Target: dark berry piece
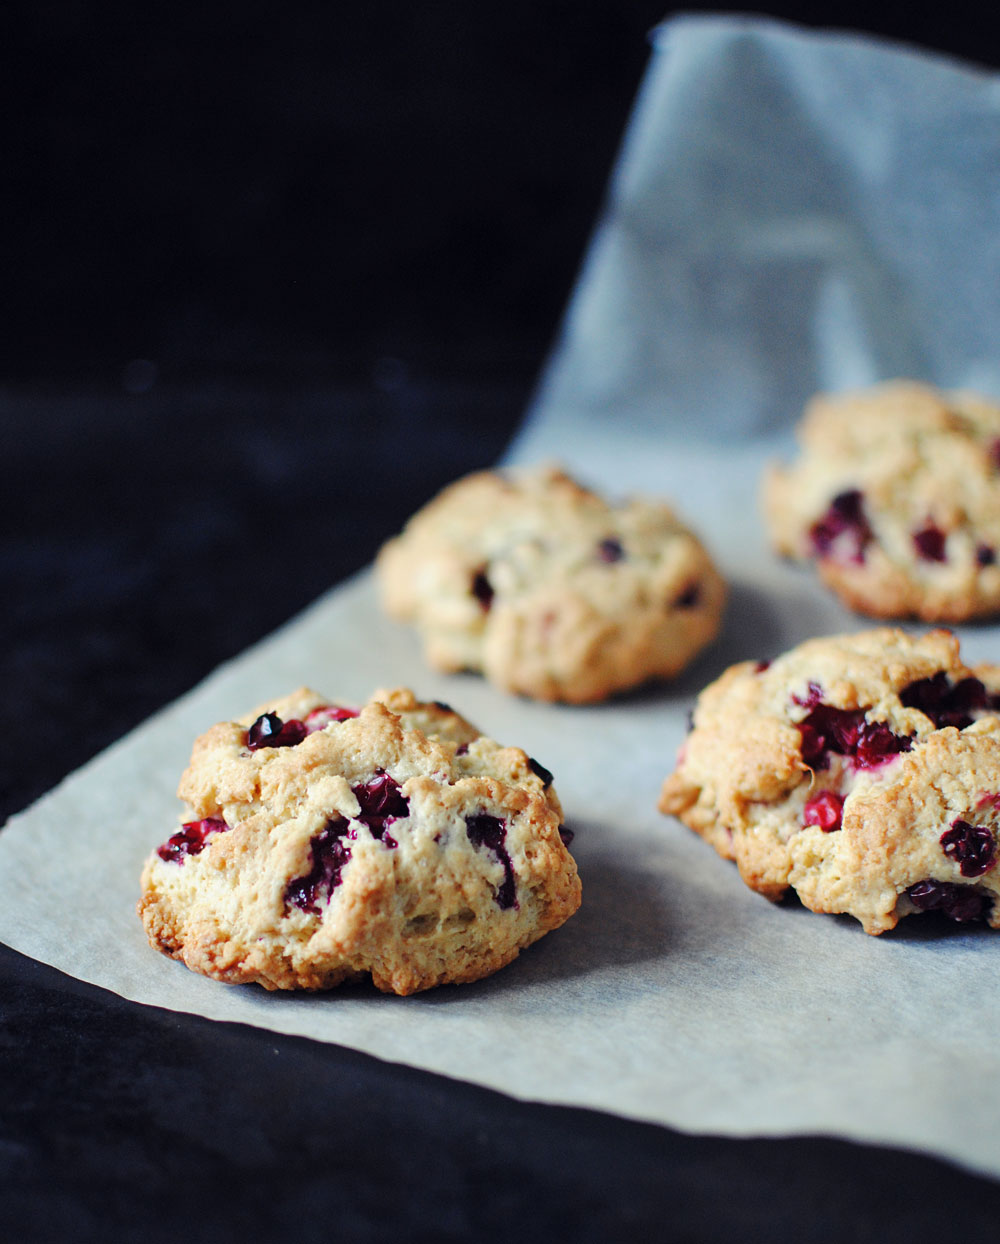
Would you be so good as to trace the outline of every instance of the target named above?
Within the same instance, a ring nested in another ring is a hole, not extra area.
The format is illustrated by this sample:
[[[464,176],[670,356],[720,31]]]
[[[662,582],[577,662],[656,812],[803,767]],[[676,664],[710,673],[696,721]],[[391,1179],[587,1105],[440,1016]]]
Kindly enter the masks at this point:
[[[811,709],[814,708],[822,702],[823,691],[820,685],[813,681],[809,681],[807,685],[807,691],[804,698],[795,694],[792,695],[792,702],[800,706]]]
[[[179,831],[173,835],[157,849],[157,853],[163,861],[182,864],[187,857],[197,855],[206,847],[208,836],[229,830],[228,824],[222,818],[205,818],[197,821],[184,823]]]
[[[956,819],[950,828],[942,834],[939,841],[945,855],[960,865],[960,873],[966,877],[976,877],[985,874],[995,865],[996,847],[993,832],[987,826],[974,826],[961,819]]]
[[[824,704],[814,709],[807,719],[808,723],[813,725],[823,737],[826,750],[840,755],[852,755],[861,740],[864,723],[864,710],[840,710]]]
[[[824,769],[829,765],[829,754],[845,755],[859,769],[878,767],[895,755],[912,749],[913,740],[908,736],[896,736],[885,722],[866,722],[864,709],[844,710],[819,703],[797,726],[800,734],[800,749],[804,761],[814,769]],[[810,697],[816,684],[809,683]]]
[[[351,858],[351,850],[344,840],[349,834],[349,823],[344,817],[335,817],[310,842],[312,866],[308,873],[290,882],[285,893],[285,903],[314,914],[320,914],[320,903],[328,904],[334,891],[342,882],[341,872]]]
[[[839,831],[842,826],[843,797],[831,790],[823,790],[809,797],[805,805],[803,813],[803,826],[816,825],[826,833]]]
[[[251,752],[264,747],[276,748],[296,745],[304,739],[309,732],[305,724],[297,719],[290,719],[284,723],[276,713],[266,713],[257,718],[247,732],[247,747]]]
[[[469,749],[468,743],[463,742],[458,745],[456,749],[456,757],[466,755]]]
[[[996,553],[994,549],[987,545],[981,543],[977,545],[975,554],[977,563],[980,567],[987,567],[995,564],[996,560]]]
[[[913,542],[920,557],[924,560],[942,562],[946,561],[945,547],[947,535],[929,520],[925,527],[913,533]]]
[[[338,723],[359,716],[359,710],[340,706],[329,705],[316,708],[303,719],[309,733],[318,731],[333,723]]]
[[[827,511],[810,529],[810,538],[815,555],[822,557],[830,556],[835,550],[844,550],[852,561],[859,563],[864,562],[864,551],[874,537],[864,511],[863,494],[857,489],[843,492],[834,497]]]
[[[762,673],[769,669],[772,663],[769,659],[757,661],[753,671],[756,673]]]
[[[502,819],[485,813],[471,815],[465,819],[468,838],[478,847],[484,846],[498,853],[502,849],[506,834],[506,824]]]
[[[494,596],[494,590],[486,574],[485,567],[474,574],[471,586],[472,595],[478,600],[483,610],[488,611],[491,607]]]
[[[511,859],[504,845],[506,834],[506,825],[504,821],[488,814],[478,814],[466,817],[466,828],[469,839],[475,847],[486,847],[504,867],[504,879],[496,893],[495,898],[498,906],[503,910],[518,906],[514,876]]]
[[[624,558],[624,550],[620,541],[617,538],[609,537],[602,540],[599,544],[597,549],[598,557],[606,563],[612,564]]]
[[[439,700],[435,700],[432,702],[435,707],[441,711],[450,713],[454,711],[448,703]]]
[[[553,773],[533,758],[528,757],[528,766],[534,774],[540,778],[546,790],[553,782]]]
[[[383,841],[386,846],[398,846],[396,840],[385,835],[387,825],[410,814],[408,801],[401,793],[399,784],[383,770],[379,769],[369,782],[352,787],[352,791],[361,806],[357,818],[368,827],[374,837]]]
[[[824,768],[828,765],[824,736],[813,726],[807,722],[801,722],[796,724],[800,735],[800,750],[804,762],[812,768]]]
[[[696,582],[687,586],[674,603],[676,608],[693,608],[699,603],[700,597],[700,585]]]
[[[279,734],[283,724],[280,718],[274,713],[260,715],[252,724],[247,732],[247,745],[251,751],[256,750],[261,747],[271,745],[271,741]]]
[[[989,904],[987,897],[971,887],[928,879],[911,886],[906,892],[915,905],[922,911],[938,911],[956,922],[970,922],[986,918]]]
[[[931,677],[915,681],[900,692],[900,701],[905,707],[918,709],[933,722],[937,729],[952,725],[961,731],[973,722],[975,711],[990,707],[991,703],[983,683],[978,679],[970,676],[952,685],[943,670]]]
[[[854,763],[857,768],[873,768],[883,763],[895,755],[912,749],[912,739],[908,736],[896,736],[885,722],[866,722],[862,724],[855,748]]]
[[[568,848],[572,842],[575,836],[575,832],[564,825],[559,825],[558,832],[562,842]]]

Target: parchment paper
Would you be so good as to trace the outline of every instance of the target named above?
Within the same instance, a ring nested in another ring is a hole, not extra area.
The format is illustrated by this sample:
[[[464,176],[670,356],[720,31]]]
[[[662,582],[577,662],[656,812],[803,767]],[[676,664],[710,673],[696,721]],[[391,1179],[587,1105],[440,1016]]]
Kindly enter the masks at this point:
[[[735,659],[772,656],[805,637],[864,626],[827,597],[808,573],[777,562],[766,548],[754,501],[762,463],[787,447],[787,425],[809,392],[904,373],[1000,393],[997,169],[1000,104],[996,81],[980,73],[855,39],[801,34],[769,22],[686,18],[662,29],[608,204],[539,400],[511,455],[522,460],[557,456],[609,491],[665,493],[704,536],[734,587],[723,638],[675,683],[592,708],[553,707],[505,697],[477,678],[429,673],[412,634],[381,617],[367,572],[335,590],[283,630],[233,661],[10,822],[0,836],[0,938],[16,949],[136,1001],[313,1037],[534,1099],[587,1106],[694,1131],[739,1135],[827,1133],[933,1151],[993,1175],[1000,1174],[1000,1000],[992,984],[1000,943],[992,931],[906,922],[894,933],[870,939],[851,918],[819,917],[793,904],[773,906],[743,887],[734,868],[654,806],[698,689]],[[360,987],[305,998],[213,983],[150,951],[134,911],[142,859],[176,824],[175,785],[200,730],[305,682],[346,702],[397,682],[450,702],[499,739],[522,746],[555,772],[584,882],[584,905],[576,917],[489,981],[397,1000]],[[1000,656],[1000,629],[985,626],[961,633],[969,659]],[[51,902],[52,859],[60,860],[59,907]]]

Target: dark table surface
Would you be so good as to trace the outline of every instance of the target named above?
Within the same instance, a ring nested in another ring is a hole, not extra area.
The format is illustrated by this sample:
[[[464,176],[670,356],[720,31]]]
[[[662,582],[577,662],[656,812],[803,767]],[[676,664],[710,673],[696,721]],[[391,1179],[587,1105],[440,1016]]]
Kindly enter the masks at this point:
[[[6,817],[356,569],[444,482],[498,458],[522,415],[573,280],[645,59],[644,33],[663,13],[658,5],[607,2],[583,17],[571,5],[373,6],[348,21],[321,5],[291,4],[279,22],[266,5],[209,6],[196,17],[136,18],[134,6],[66,2],[16,6],[14,85],[21,111],[10,168],[21,208],[1,237],[11,314],[0,375],[0,442],[3,448],[3,640],[6,746],[0,750],[0,816]],[[996,1234],[1000,1185],[923,1156],[822,1138],[748,1140],[696,1137],[582,1110],[538,1106],[328,1045],[131,1004],[0,946],[0,1238],[21,1241],[617,1239],[625,1234],[673,1240],[972,1240]],[[878,30],[997,64],[997,43],[981,16],[920,27],[889,6],[872,22],[847,6],[768,6],[777,15]],[[46,882],[59,903],[59,859]]]

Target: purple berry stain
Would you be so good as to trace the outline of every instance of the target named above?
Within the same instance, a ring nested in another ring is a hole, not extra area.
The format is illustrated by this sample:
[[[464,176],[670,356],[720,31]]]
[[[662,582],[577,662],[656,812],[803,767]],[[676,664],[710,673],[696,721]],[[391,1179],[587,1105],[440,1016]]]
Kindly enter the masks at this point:
[[[694,608],[699,603],[700,597],[700,585],[696,582],[689,584],[675,601],[675,607],[684,609],[689,608]]]
[[[399,843],[384,831],[394,820],[409,816],[409,802],[401,793],[399,784],[384,770],[379,769],[369,782],[351,788],[361,807],[356,819],[366,825],[374,837],[382,841],[385,846],[395,848]]]
[[[183,864],[187,857],[197,855],[206,847],[209,836],[229,830],[228,824],[222,818],[205,818],[200,820],[184,823],[179,831],[173,835],[156,850],[161,860]]]
[[[558,832],[563,845],[569,848],[575,836],[575,831],[561,824],[558,828]]]
[[[619,539],[612,537],[601,540],[597,547],[597,554],[601,561],[610,564],[620,561],[624,558],[624,549]]]
[[[952,920],[962,923],[980,920],[986,917],[989,899],[971,887],[958,884],[927,879],[913,885],[905,892],[920,911],[938,911]]]
[[[329,904],[333,892],[341,883],[341,872],[351,858],[351,851],[344,839],[350,836],[349,822],[345,818],[338,816],[329,821],[322,831],[313,837],[310,845],[312,865],[308,873],[290,882],[285,893],[285,903],[309,913],[320,914],[320,903]]]
[[[975,554],[977,563],[980,567],[986,567],[994,565],[996,561],[996,553],[994,549],[986,544],[981,543],[977,545]]]
[[[959,866],[961,874],[965,877],[979,877],[994,868],[996,861],[996,845],[992,831],[987,826],[975,826],[959,818],[952,822],[952,826],[942,834],[939,841],[945,855]]]
[[[504,879],[495,895],[496,904],[502,909],[517,908],[516,889],[511,859],[504,845],[506,834],[506,825],[504,821],[491,815],[483,813],[466,817],[466,829],[469,840],[476,847],[486,847],[504,867]]]
[[[866,546],[873,540],[874,536],[864,511],[863,495],[860,490],[855,489],[842,492],[834,497],[825,513],[810,529],[810,538],[814,552],[819,557],[828,557],[836,550],[844,550],[853,562],[863,563]]]
[[[923,528],[913,533],[913,542],[919,556],[924,560],[929,561],[942,562],[946,561],[945,545],[946,541],[946,534],[929,520]]]
[[[839,831],[842,827],[843,797],[831,790],[823,790],[809,797],[803,810],[803,826],[817,826],[826,833]]]
[[[258,717],[247,731],[247,747],[251,752],[265,747],[276,748],[296,745],[304,739],[309,732],[305,723],[297,719],[290,719],[284,723],[276,713],[265,713]]]

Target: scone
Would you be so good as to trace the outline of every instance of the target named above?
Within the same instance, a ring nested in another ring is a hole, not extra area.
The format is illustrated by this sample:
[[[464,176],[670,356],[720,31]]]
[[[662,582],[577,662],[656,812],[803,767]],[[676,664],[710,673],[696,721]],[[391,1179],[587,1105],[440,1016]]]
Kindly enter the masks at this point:
[[[774,548],[786,556],[814,560],[821,578],[851,609],[880,619],[915,617],[928,622],[955,622],[1000,613],[1000,407],[968,392],[943,393],[927,385],[898,381],[839,396],[819,396],[810,403],[798,431],[802,454],[793,466],[773,468],[764,482],[763,505]]]
[[[503,690],[547,701],[594,702],[652,679],[674,676],[717,634],[724,603],[725,585],[702,545],[665,504],[638,499],[613,507],[556,468],[477,473],[452,484],[413,517],[402,533],[384,546],[376,562],[384,607],[391,617],[417,625],[429,663],[442,671],[478,670]]]
[[[813,911],[851,914],[873,935],[894,927],[902,916],[935,909],[958,921],[982,920],[1000,928],[997,837],[1000,815],[1000,666],[965,667],[954,635],[940,629],[915,639],[896,629],[883,629],[807,641],[771,663],[747,661],[732,667],[702,692],[675,771],[664,783],[659,809],[678,817],[728,859],[735,860],[744,882],[770,899],[779,899],[791,887]]]
[[[382,991],[408,994],[440,984],[477,981],[511,962],[521,950],[567,920],[580,904],[580,885],[550,772],[517,748],[501,747],[442,703],[420,703],[405,689],[377,693],[360,709],[337,706],[305,688],[241,719],[216,725],[198,739],[178,792],[189,808],[179,829],[150,856],[143,872],[139,912],[152,945],[204,975],[230,983],[256,982],[268,989],[324,989],[368,976]]]

